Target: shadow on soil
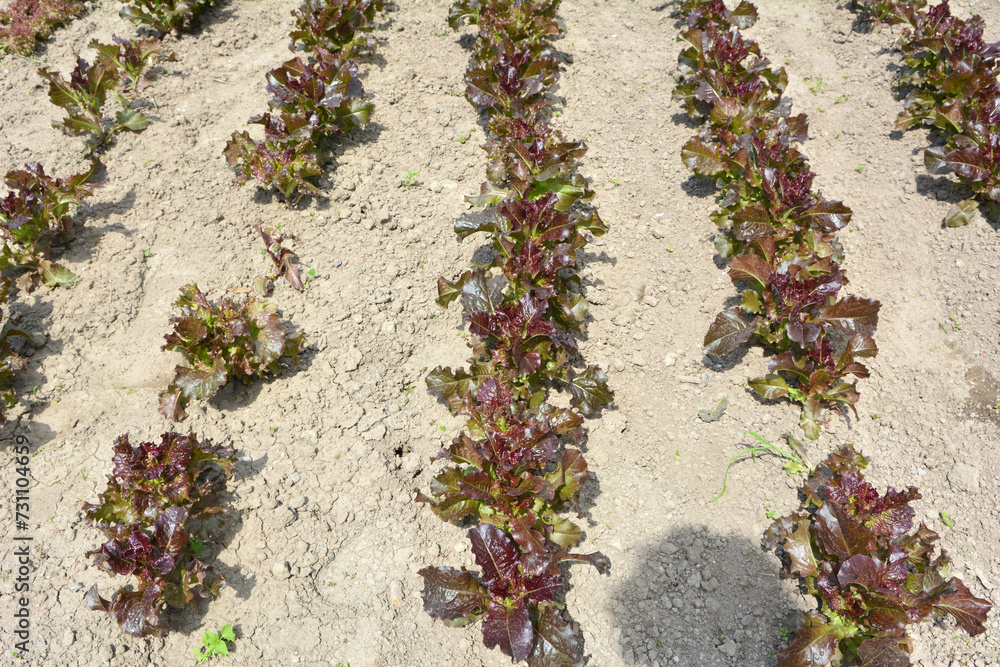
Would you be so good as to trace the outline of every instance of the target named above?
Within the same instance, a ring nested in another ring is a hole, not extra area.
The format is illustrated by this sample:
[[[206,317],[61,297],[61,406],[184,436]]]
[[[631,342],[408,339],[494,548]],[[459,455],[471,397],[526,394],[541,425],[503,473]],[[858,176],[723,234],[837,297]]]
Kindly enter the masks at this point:
[[[693,174],[681,183],[682,190],[689,196],[700,198],[707,198],[715,195],[717,191],[715,181],[709,178]]]
[[[237,535],[243,527],[242,513],[236,503],[236,498],[232,491],[236,480],[245,481],[256,477],[267,465],[268,457],[266,454],[257,460],[238,460],[232,477],[228,482],[222,503],[230,508],[229,517],[222,531],[212,543],[205,543],[205,562],[226,578],[225,587],[233,589],[238,599],[247,600],[256,583],[256,575],[245,573],[240,566],[225,563],[226,551]],[[185,634],[198,636],[205,631],[218,631],[218,629],[205,626],[203,621],[213,600],[209,599],[202,602],[196,610],[190,607],[175,611],[169,609],[166,616],[169,626],[175,630]]]
[[[722,535],[701,527],[682,525],[640,548],[634,562],[641,564],[641,569],[627,574],[619,569],[615,578],[610,602],[618,645],[614,649],[627,665],[730,666],[771,665],[778,648],[783,624],[794,613],[795,601],[778,577],[779,561],[745,536]]]
[[[208,405],[223,412],[235,412],[253,403],[265,385],[269,385],[275,382],[285,382],[287,378],[292,377],[308,369],[319,352],[315,346],[310,345],[307,338],[306,345],[300,353],[297,364],[292,365],[290,360],[283,357],[281,370],[277,374],[255,379],[251,384],[245,384],[236,379],[232,379],[207,401]],[[192,401],[187,408],[189,413],[198,409],[199,401]]]

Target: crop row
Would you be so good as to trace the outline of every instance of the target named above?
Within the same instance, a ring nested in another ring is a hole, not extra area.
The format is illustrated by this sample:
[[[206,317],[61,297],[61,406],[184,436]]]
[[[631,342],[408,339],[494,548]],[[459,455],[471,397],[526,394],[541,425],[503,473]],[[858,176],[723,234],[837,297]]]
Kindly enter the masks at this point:
[[[209,545],[222,529],[228,512],[221,499],[237,458],[232,447],[169,432],[157,443],[131,444],[126,434],[117,439],[108,486],[96,504],[83,504],[86,520],[105,535],[106,543],[86,554],[102,569],[116,576],[134,576],[138,584],[121,586],[106,600],[95,585],[85,596],[88,607],[108,613],[129,635],[163,635],[169,628],[161,616],[164,607],[179,608],[217,596],[226,579],[205,562]],[[90,168],[66,180],[50,178],[36,162],[7,174],[8,195],[0,201],[1,269],[0,294],[6,302],[13,288],[26,292],[40,286],[73,286],[79,278],[50,259],[51,249],[72,239],[73,223],[69,212],[108,180],[105,167],[95,154],[107,149],[116,134],[124,130],[141,131],[150,121],[133,106],[140,92],[157,76],[151,66],[159,60],[176,58],[158,39],[126,40],[116,38],[113,44],[90,43],[97,52],[93,65],[80,58],[68,79],[43,68],[38,73],[49,82],[49,100],[66,111],[66,117],[53,125],[68,135],[84,135]],[[208,300],[195,284],[182,288],[163,348],[181,352],[184,358],[168,388],[161,394],[160,411],[167,418],[180,420],[188,400],[209,398],[230,380],[246,381],[279,370],[279,359],[288,356],[294,364],[305,337],[290,333],[278,317],[276,306],[251,298],[242,303]],[[276,97],[271,111],[282,111],[272,124],[310,126],[323,139],[337,131],[345,131],[367,120],[372,105],[361,98],[356,61],[348,59],[362,46],[374,47],[375,41],[366,34],[378,0],[308,1],[294,11],[293,51],[298,43],[315,50],[318,58],[305,65],[299,57],[268,74],[269,89]],[[135,7],[126,7],[121,15],[172,33],[193,23],[206,3],[139,2],[148,12],[138,17]],[[12,338],[31,336],[11,326],[9,318],[0,341],[0,388],[7,407],[15,405],[14,376],[27,362],[13,350]],[[260,226],[256,227],[277,270],[257,281],[260,287],[281,274],[293,288],[303,289],[293,254]],[[113,100],[120,109],[111,117],[104,108]]]
[[[720,207],[711,217],[719,227],[714,241],[719,254],[728,261],[729,275],[734,283],[745,282],[740,304],[719,313],[704,339],[709,354],[728,355],[753,337],[774,353],[766,376],[748,381],[750,386],[760,397],[771,400],[785,397],[804,406],[799,424],[810,439],[818,438],[825,406],[853,409],[860,395],[850,377],[868,378],[869,371],[860,360],[878,354],[874,338],[880,302],[855,296],[837,297],[848,281],[841,265],[845,255],[835,233],[849,223],[853,212],[841,202],[824,199],[813,187],[814,174],[797,146],[807,139],[808,121],[804,114],[791,116],[790,100],[782,96],[788,78],[783,69],[772,69],[754,41],[746,40],[736,28],[750,27],[757,19],[756,9],[746,0],[730,12],[720,0],[690,0],[684,4],[688,29],[678,38],[686,45],[679,58],[680,80],[673,94],[691,117],[704,122],[697,136],[689,140],[682,150],[684,164],[697,175],[715,179],[722,192]]]
[[[87,553],[102,568],[116,575],[133,575],[139,580],[135,589],[119,588],[108,601],[101,598],[95,585],[85,598],[90,609],[106,611],[129,635],[163,635],[168,628],[159,615],[165,606],[180,608],[217,596],[226,579],[202,560],[207,543],[221,532],[227,512],[220,499],[236,461],[233,448],[168,432],[159,442],[132,446],[125,435],[115,444],[115,466],[99,505],[84,505],[86,518],[110,539],[100,548]],[[242,173],[258,175],[257,168],[266,168],[273,150],[307,152],[337,132],[346,131],[367,120],[372,105],[362,99],[356,77],[358,63],[348,59],[362,46],[374,47],[375,40],[365,35],[378,5],[377,0],[307,1],[292,12],[296,22],[290,49],[309,48],[317,55],[306,64],[299,57],[268,73],[268,91],[275,95],[270,108],[280,116],[265,114],[250,121],[265,124],[266,140],[258,144],[245,133],[235,135],[225,150],[231,164],[241,164]],[[181,352],[185,360],[160,398],[160,413],[172,420],[185,418],[184,404],[193,399],[208,399],[232,379],[247,383],[258,377],[279,372],[279,360],[286,356],[296,363],[305,335],[289,332],[279,319],[275,305],[252,298],[242,303],[208,300],[195,283],[182,288],[163,349]],[[261,227],[256,227],[277,270],[292,288],[303,289],[293,254]],[[257,281],[259,287],[269,281],[267,276]],[[357,120],[345,120],[345,110]],[[293,126],[297,132],[281,134]]]
[[[856,6],[866,17],[906,26],[897,42],[906,60],[898,75],[898,84],[906,94],[896,125],[903,130],[924,126],[937,135],[942,145],[925,150],[925,166],[930,173],[952,173],[973,196],[954,205],[944,220],[949,227],[968,224],[980,203],[992,220],[1000,219],[1000,87],[996,81],[1000,65],[1000,43],[988,43],[983,39],[985,24],[979,14],[965,20],[952,15],[948,0],[929,8],[925,0],[859,0]]]
[[[704,341],[710,353],[727,354],[754,335],[774,351],[768,375],[749,384],[765,400],[786,396],[805,405],[800,424],[811,439],[819,437],[818,409],[822,402],[853,406],[858,392],[841,378],[849,374],[867,378],[868,372],[855,358],[874,356],[878,301],[837,295],[846,281],[840,266],[844,252],[834,233],[850,221],[851,210],[812,191],[813,174],[797,146],[807,139],[807,116],[791,116],[791,101],[782,95],[788,75],[770,67],[757,45],[739,32],[757,21],[757,9],[745,0],[730,12],[721,0],[687,0],[680,6],[687,28],[678,39],[685,45],[679,57],[680,79],[674,94],[691,116],[704,122],[697,136],[685,145],[681,157],[695,174],[713,177],[722,191],[722,208],[712,216],[721,229],[715,241],[734,282],[746,280],[741,305],[719,315]],[[786,577],[797,578],[801,589],[816,598],[816,609],[807,614],[790,645],[778,653],[778,667],[821,667],[844,665],[899,667],[910,665],[911,644],[905,626],[949,613],[969,635],[981,635],[991,604],[974,596],[958,578],[947,578],[948,554],[934,555],[938,535],[922,524],[913,532],[914,511],[908,503],[921,497],[915,488],[881,494],[862,477],[867,461],[848,443],[818,466],[808,465],[803,450],[790,435],[791,454],[768,444],[752,450],[771,449],[793,460],[787,470],[810,473],[802,488],[803,509],[775,521],[765,536],[764,545],[778,553]],[[782,374],[797,381],[790,387]]]
[[[439,306],[460,300],[472,350],[468,369],[435,368],[426,378],[429,391],[446,402],[453,414],[466,416],[466,426],[437,457],[452,462],[432,480],[429,495],[418,495],[441,519],[455,523],[470,519],[475,525],[466,533],[481,574],[478,579],[464,568],[433,566],[422,568],[424,611],[450,625],[465,625],[481,619],[484,645],[535,667],[582,664],[579,645],[555,598],[564,585],[559,563],[586,560],[606,574],[611,564],[602,553],[582,554],[569,552],[581,539],[581,529],[559,512],[579,506],[579,494],[589,475],[581,450],[584,416],[598,412],[614,399],[601,369],[580,364],[577,335],[584,331],[587,309],[577,268],[578,252],[587,245],[590,235],[607,231],[596,210],[584,206],[593,196],[576,165],[587,149],[584,143],[567,141],[549,124],[550,104],[546,95],[559,77],[559,61],[550,41],[563,34],[556,16],[559,0],[524,2],[513,0],[463,0],[452,6],[448,21],[455,30],[465,23],[477,25],[479,32],[465,77],[467,101],[487,117],[487,181],[467,201],[482,209],[459,217],[454,228],[460,240],[481,232],[489,235],[494,257],[451,279],[438,279]],[[570,407],[557,407],[549,398],[556,388],[570,393]]]

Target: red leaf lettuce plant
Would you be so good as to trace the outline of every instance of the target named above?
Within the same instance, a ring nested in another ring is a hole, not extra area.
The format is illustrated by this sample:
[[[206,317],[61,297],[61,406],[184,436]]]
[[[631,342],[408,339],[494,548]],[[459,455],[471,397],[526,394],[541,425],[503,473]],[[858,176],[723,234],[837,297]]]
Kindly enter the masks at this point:
[[[242,185],[252,178],[279,191],[279,198],[292,207],[305,193],[318,194],[319,190],[309,179],[321,175],[321,156],[334,137],[368,124],[374,105],[364,98],[363,86],[358,78],[358,62],[354,58],[361,48],[375,49],[375,39],[368,35],[375,12],[385,7],[381,0],[309,0],[292,12],[297,21],[290,47],[293,51],[299,48],[312,52],[305,61],[300,56],[267,73],[267,91],[272,94],[268,112],[250,118],[249,123],[264,126],[264,140],[257,142],[246,132],[234,132],[224,151],[227,161],[236,171],[235,183]]]
[[[1000,87],[996,81],[1000,66],[1000,42],[989,43],[984,40],[985,23],[979,14],[965,20],[952,15],[948,0],[928,8],[925,0],[861,0],[854,5],[863,15],[892,24],[906,25],[897,43],[906,61],[898,76],[898,85],[908,93],[896,124],[902,130],[920,126],[928,127],[944,144],[925,151],[925,165],[930,173],[952,172],[975,196],[953,206],[945,220],[948,226],[967,225],[980,202],[994,219],[1000,219]]]
[[[346,57],[352,57],[363,49],[374,51],[377,47],[377,40],[369,34],[373,31],[373,22],[377,13],[384,11],[386,4],[385,0],[305,0],[302,4],[292,12],[295,22],[295,27],[290,33],[291,40],[290,49],[313,51],[318,47],[341,52]]]
[[[218,302],[210,302],[195,284],[184,286],[174,305],[181,311],[169,320],[174,330],[165,336],[167,342],[161,349],[182,352],[186,365],[176,367],[174,380],[160,396],[160,414],[169,419],[180,420],[186,416],[184,406],[192,399],[209,399],[233,377],[249,384],[254,378],[280,372],[279,358],[288,356],[295,365],[304,340],[304,333],[291,334],[283,327],[274,305],[253,299],[237,305],[225,298]]]
[[[162,36],[168,32],[177,38],[182,31],[187,31],[197,26],[199,21],[200,15],[206,8],[212,5],[212,0],[129,0],[119,13],[122,18],[137,24],[147,26]]]
[[[14,0],[8,5],[0,8],[0,53],[8,52],[26,56],[33,52],[38,41],[47,38],[57,26],[66,23],[83,12],[85,3],[80,0]]]
[[[226,482],[236,462],[235,450],[229,445],[213,445],[210,440],[199,441],[194,433],[186,435],[171,432],[162,435],[160,443],[145,442],[132,446],[127,435],[120,436],[115,442],[112,474],[108,476],[108,486],[97,504],[82,503],[87,521],[102,532],[108,540],[98,548],[85,553],[103,570],[119,576],[134,575],[138,581],[135,588],[119,588],[108,600],[100,597],[96,583],[86,594],[89,609],[107,612],[126,633],[138,637],[166,634],[168,627],[160,615],[165,605],[179,610],[191,602],[197,610],[201,600],[218,596],[226,578],[203,561],[206,544],[219,534],[229,514],[222,501]]]
[[[28,291],[42,284],[49,286],[65,285],[72,286],[79,278],[64,267],[50,261],[51,247],[67,244],[74,236],[70,209],[82,206],[85,200],[107,181],[106,167],[96,158],[91,158],[89,169],[65,179],[53,178],[45,174],[43,166],[35,162],[27,163],[24,170],[12,170],[5,175],[5,183],[11,190],[0,202],[0,270],[25,270],[15,282],[19,288]]]
[[[944,550],[935,558],[935,544],[939,536],[923,524],[912,532],[914,512],[909,503],[921,497],[915,487],[899,492],[891,487],[882,495],[862,477],[867,461],[847,444],[813,471],[801,490],[805,501],[803,510],[777,520],[765,535],[765,547],[775,549],[783,564],[783,576],[797,579],[802,590],[816,599],[817,609],[808,614],[791,645],[778,653],[778,667],[819,667],[846,665],[874,667],[909,667],[911,646],[905,627],[927,619],[949,615],[971,636],[982,634],[991,603],[973,596],[961,580],[947,575],[950,559]]]
[[[548,39],[562,34],[555,17],[558,1],[526,2],[499,0],[455,4],[448,19],[456,30],[465,21],[479,25],[479,39],[466,75],[466,97],[476,108],[489,114],[488,169],[480,194],[466,199],[483,210],[461,216],[454,227],[460,240],[480,231],[490,235],[495,257],[452,279],[438,279],[439,305],[460,299],[469,328],[473,355],[467,369],[437,368],[426,377],[429,392],[444,399],[453,413],[467,416],[466,427],[438,457],[452,462],[432,480],[429,495],[418,494],[445,522],[471,521],[475,524],[467,533],[481,575],[440,566],[422,568],[424,610],[451,625],[464,625],[481,619],[484,644],[535,667],[582,664],[580,648],[556,598],[563,585],[559,562],[585,560],[606,574],[611,564],[602,553],[578,554],[569,552],[581,539],[581,529],[559,512],[578,507],[580,489],[589,476],[581,450],[584,415],[598,412],[614,399],[604,373],[597,366],[577,367],[579,353],[576,335],[583,332],[587,309],[576,268],[578,251],[588,243],[587,232],[600,235],[606,229],[597,212],[574,205],[593,196],[575,167],[587,146],[569,142],[548,125],[546,92],[560,74]],[[569,408],[549,403],[549,390],[563,387],[570,395]]]
[[[279,236],[272,236],[274,229],[265,230],[258,224],[253,227],[260,235],[265,245],[263,251],[272,261],[275,267],[275,272],[263,278],[264,283],[270,280],[275,280],[280,277],[285,279],[290,286],[299,291],[303,291],[304,287],[300,276],[299,265],[293,260],[298,257],[293,251],[282,246],[283,239]]]
[[[115,36],[113,44],[103,44],[93,41],[89,44],[99,53],[92,65],[79,56],[68,81],[57,72],[40,67],[38,74],[49,82],[49,95],[51,103],[66,110],[66,118],[53,122],[53,127],[71,135],[87,135],[85,146],[89,154],[105,149],[114,135],[125,130],[140,131],[148,127],[149,119],[132,106],[142,89],[155,77],[155,72],[147,69],[159,59],[176,59],[176,54],[165,52],[160,40],[148,39],[133,42]],[[104,116],[104,108],[110,97],[117,101],[120,107],[113,120]]]
[[[689,140],[681,152],[685,165],[697,175],[713,178],[721,190],[720,209],[711,216],[718,226],[716,249],[728,261],[730,279],[744,285],[740,304],[718,314],[704,339],[708,353],[718,356],[729,354],[753,338],[774,352],[766,376],[749,381],[749,386],[763,399],[787,398],[804,406],[799,424],[810,439],[818,438],[825,405],[853,409],[860,395],[848,376],[868,377],[868,370],[859,360],[877,354],[874,338],[880,302],[854,296],[838,297],[847,280],[840,266],[845,253],[835,233],[849,223],[853,212],[843,203],[825,199],[811,187],[815,175],[797,146],[807,139],[808,120],[805,115],[791,116],[791,101],[782,94],[788,79],[783,69],[772,70],[756,43],[743,37],[739,29],[751,26],[757,19],[756,7],[744,0],[730,12],[721,0],[685,0],[680,6],[688,27],[678,39],[685,45],[679,57],[680,78],[672,96],[681,102],[689,115],[704,122],[697,136]]]

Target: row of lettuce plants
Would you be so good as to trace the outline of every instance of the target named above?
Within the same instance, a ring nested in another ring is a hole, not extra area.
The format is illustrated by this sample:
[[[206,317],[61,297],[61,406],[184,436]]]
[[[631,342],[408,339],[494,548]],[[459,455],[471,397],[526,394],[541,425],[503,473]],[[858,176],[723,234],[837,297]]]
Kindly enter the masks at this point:
[[[484,645],[535,667],[582,664],[581,648],[556,599],[564,585],[560,562],[585,560],[606,574],[611,564],[602,553],[581,554],[570,552],[582,537],[582,529],[560,512],[579,507],[579,493],[589,474],[580,447],[584,440],[584,416],[597,413],[614,399],[603,370],[580,362],[577,336],[583,332],[587,309],[577,268],[578,252],[607,229],[596,211],[584,205],[594,196],[576,166],[586,151],[585,143],[568,141],[549,124],[550,104],[546,94],[559,77],[559,62],[550,41],[564,34],[556,15],[560,0],[463,0],[452,7],[448,21],[455,30],[467,22],[480,30],[465,78],[467,100],[488,117],[487,178],[479,194],[466,199],[480,209],[460,216],[454,227],[459,239],[486,232],[494,256],[451,279],[439,278],[439,306],[460,300],[470,336],[471,357],[467,369],[436,368],[426,377],[429,391],[467,419],[466,426],[436,458],[451,462],[432,480],[428,495],[417,494],[445,522],[474,524],[466,533],[481,575],[447,566],[431,566],[421,569],[425,612],[455,627],[481,620]],[[570,401],[555,401],[552,391],[568,391]]]
[[[385,0],[307,0],[292,12],[295,22],[289,47],[294,52],[306,52],[305,60],[299,55],[267,73],[267,91],[272,95],[268,112],[254,116],[247,122],[264,126],[264,139],[256,142],[246,131],[233,133],[224,150],[228,163],[236,169],[236,183],[243,184],[252,179],[277,190],[279,198],[292,207],[305,193],[318,194],[320,190],[309,179],[322,175],[321,162],[323,153],[335,137],[368,124],[374,105],[364,98],[363,86],[358,78],[359,63],[356,58],[363,50],[374,51],[378,43],[371,33],[376,12],[384,10]]]
[[[26,56],[31,54],[39,41],[48,37],[57,26],[67,23],[82,13],[85,7],[83,0],[14,0],[9,4],[0,8],[0,54],[13,53]]]
[[[162,612],[166,608],[179,609],[217,597],[226,583],[225,576],[206,561],[224,527],[229,511],[224,501],[226,483],[236,463],[236,451],[229,445],[215,445],[196,436],[167,432],[158,443],[143,442],[133,446],[126,434],[115,441],[114,468],[97,504],[84,503],[85,518],[108,539],[102,546],[86,553],[103,570],[115,576],[134,577],[137,584],[118,587],[109,600],[100,596],[97,584],[88,591],[85,602],[90,609],[105,612],[127,633],[137,637],[165,635],[170,627]],[[231,380],[246,382],[280,370],[279,359],[288,356],[294,365],[305,339],[301,332],[293,333],[281,322],[274,305],[251,297],[240,304],[226,298],[211,302],[195,283],[182,287],[163,350],[179,351],[184,358],[168,388],[160,394],[160,414],[173,421],[186,418],[185,405],[195,399],[209,399]],[[306,127],[316,132],[306,142],[330,135],[339,127],[350,130],[350,122],[343,120],[343,109],[358,109],[350,98],[356,91],[357,64],[345,56],[369,41],[354,33],[368,24],[374,9],[365,14],[353,1],[321,3],[309,1],[295,11],[299,29],[292,37],[315,50],[316,58],[305,64],[299,57],[268,74],[272,111],[282,110],[280,117],[254,117],[266,126],[268,139],[259,147],[245,134],[235,136],[225,152],[232,163],[238,160],[239,145],[252,147],[252,153],[266,156],[276,131],[292,127],[300,140]],[[292,253],[257,225],[278,272],[296,289],[303,289]],[[177,11],[167,24],[175,29],[188,23]],[[322,45],[339,45],[343,49],[334,57]],[[166,6],[173,3],[138,2],[136,6]],[[249,175],[255,168],[243,165]]]
[[[771,70],[756,44],[743,38],[740,31],[757,21],[757,9],[745,0],[731,11],[719,0],[686,0],[680,5],[687,28],[680,39],[686,46],[679,59],[683,77],[674,93],[692,116],[705,122],[698,136],[684,146],[684,162],[696,173],[715,177],[723,192],[722,209],[713,216],[722,227],[716,247],[728,259],[732,280],[748,280],[741,306],[720,315],[705,341],[710,353],[727,353],[754,334],[777,348],[769,369],[798,379],[800,388],[821,400],[852,405],[857,398],[855,390],[846,397],[816,395],[816,373],[868,375],[853,358],[876,352],[871,336],[877,323],[878,302],[850,297],[836,300],[845,280],[839,267],[844,255],[834,233],[850,220],[850,210],[841,203],[828,201],[810,191],[813,174],[795,145],[806,140],[807,117],[790,115],[790,101],[781,96],[787,80],[784,70]],[[775,521],[765,535],[764,545],[779,555],[785,577],[797,579],[800,589],[815,598],[816,608],[807,614],[790,645],[778,652],[778,667],[904,667],[910,665],[911,644],[906,626],[950,614],[971,637],[983,633],[991,603],[975,597],[960,579],[948,576],[948,553],[935,554],[938,535],[922,524],[913,531],[914,512],[909,503],[920,498],[917,488],[881,494],[863,478],[867,461],[848,444],[810,471],[801,491],[802,509]],[[789,394],[782,378],[772,375],[749,384],[765,399]],[[808,436],[819,435],[808,401],[802,422]],[[818,364],[807,369],[802,358]]]
[[[103,570],[115,576],[134,577],[136,583],[119,587],[108,600],[100,596],[97,584],[88,591],[85,602],[90,609],[105,612],[127,633],[137,637],[164,635],[170,629],[162,610],[192,606],[197,610],[201,601],[217,597],[226,583],[225,576],[206,561],[224,528],[229,511],[224,501],[226,481],[232,474],[237,452],[229,445],[215,445],[196,436],[167,432],[158,443],[143,442],[133,446],[126,435],[115,441],[114,468],[97,504],[84,503],[85,518],[108,539],[102,546],[86,553]],[[279,360],[286,356],[295,364],[305,338],[282,323],[274,305],[252,297],[242,302],[209,300],[195,283],[182,287],[163,349],[180,352],[183,357],[168,388],[160,394],[160,414],[173,421],[186,418],[185,406],[193,399],[209,399],[231,380],[246,382],[280,371]],[[341,54],[334,56],[320,45],[340,45],[347,54],[369,42],[354,32],[365,29],[374,9],[365,14],[352,0],[342,2],[306,3],[294,12],[299,28],[292,37],[315,49],[317,58],[305,64],[299,57],[268,73],[269,91],[276,96],[271,109],[283,111],[279,118],[261,117],[270,138],[278,128],[314,129],[313,139],[333,133],[336,122],[345,130],[354,126],[343,118],[345,108],[360,113],[355,101],[339,104],[355,93],[357,64]],[[160,9],[162,13],[138,18],[162,31],[183,29],[205,3],[168,3],[143,0],[121,10],[136,19],[135,6]],[[303,289],[292,254],[258,225],[258,230],[279,273],[296,289]],[[244,134],[244,145],[257,146]]]
[[[996,81],[1000,68],[1000,42],[989,43],[984,40],[985,22],[978,14],[966,20],[952,15],[948,0],[928,8],[926,0],[858,0],[854,5],[862,15],[888,24],[905,26],[897,42],[905,60],[897,79],[902,92],[906,93],[896,124],[902,130],[925,127],[938,136],[941,144],[924,151],[925,167],[932,174],[955,174],[960,185],[971,191],[972,197],[954,205],[944,220],[949,227],[968,224],[980,204],[993,219],[1000,219],[1000,87]]]
[[[115,575],[136,577],[137,586],[120,588],[106,601],[94,586],[85,599],[91,609],[107,612],[128,633],[136,636],[163,635],[170,629],[161,612],[168,607],[178,609],[218,596],[226,578],[205,561],[206,548],[221,534],[228,511],[221,498],[236,459],[233,448],[167,432],[158,443],[129,444],[127,436],[120,437],[115,448],[115,467],[98,505],[85,505],[86,518],[110,539],[98,549],[87,552],[101,568]],[[368,34],[375,12],[383,8],[380,0],[309,0],[295,10],[291,49],[312,51],[305,62],[300,56],[267,73],[268,90],[273,96],[269,112],[250,120],[265,126],[265,140],[255,143],[246,132],[234,134],[224,153],[232,166],[238,166],[238,183],[253,177],[277,188],[287,203],[297,201],[296,190],[317,191],[305,178],[319,174],[318,156],[332,137],[366,123],[373,105],[363,98],[355,57],[362,48],[375,49],[375,39]],[[184,358],[168,388],[160,396],[160,414],[171,420],[183,420],[188,401],[209,398],[230,381],[250,382],[259,377],[278,373],[284,356],[296,363],[305,338],[282,323],[274,305],[254,298],[239,303],[226,299],[210,301],[194,283],[181,289],[163,349],[180,352]],[[304,289],[293,254],[258,224],[257,230],[276,269],[272,279],[280,275],[295,289]]]
[[[96,504],[82,503],[86,520],[104,535],[106,542],[86,553],[99,568],[115,576],[135,577],[136,584],[122,585],[106,600],[94,584],[84,600],[90,609],[106,612],[126,633],[139,637],[165,634],[169,627],[162,615],[164,608],[181,608],[218,596],[226,578],[206,561],[226,522],[225,487],[237,459],[233,447],[198,440],[197,436],[168,432],[156,443],[131,444],[128,434],[117,438],[107,487]],[[68,80],[42,67],[38,73],[49,82],[49,100],[66,111],[66,117],[52,125],[69,135],[85,135],[90,168],[67,179],[51,178],[38,163],[28,163],[24,170],[9,171],[4,180],[11,190],[0,202],[0,270],[0,300],[7,302],[14,286],[23,293],[41,286],[74,286],[79,277],[50,259],[52,247],[67,244],[73,237],[72,211],[108,179],[105,166],[94,154],[106,149],[114,135],[123,130],[142,131],[149,120],[131,105],[157,74],[150,67],[160,60],[177,58],[157,39],[124,40],[116,37],[113,44],[89,43],[98,53],[92,65],[80,57]],[[280,357],[289,356],[294,364],[305,337],[301,333],[291,334],[282,324],[273,305],[253,299],[240,304],[225,300],[210,302],[194,284],[182,288],[164,349],[180,351],[185,365],[177,367],[174,380],[161,397],[161,413],[171,419],[183,419],[185,403],[193,398],[209,398],[231,378],[244,381],[278,371]],[[14,375],[26,367],[26,359],[13,350],[12,337],[30,338],[29,334],[13,327],[8,316],[0,340],[0,425],[5,421],[5,409],[15,405]],[[173,31],[188,24],[205,3],[144,2],[153,11],[173,12],[169,23]],[[258,228],[276,264],[292,285],[302,287],[287,250]],[[104,107],[113,99],[121,109],[111,119]]]
[[[680,78],[673,94],[690,116],[704,123],[682,149],[683,162],[694,174],[715,179],[722,193],[712,219],[719,227],[714,241],[719,254],[728,260],[729,277],[743,286],[740,304],[719,313],[704,339],[708,353],[719,356],[730,354],[753,337],[773,353],[766,376],[748,381],[751,388],[764,399],[787,398],[804,406],[799,424],[809,439],[818,438],[824,418],[823,407],[854,408],[860,394],[850,376],[866,378],[870,372],[860,360],[877,355],[874,337],[880,302],[855,296],[837,297],[848,281],[841,266],[845,252],[835,233],[849,223],[853,212],[841,202],[826,199],[812,187],[815,176],[798,146],[807,139],[808,120],[805,114],[791,115],[791,101],[782,94],[788,80],[784,69],[772,69],[756,43],[743,37],[739,29],[755,24],[757,9],[745,0],[730,12],[721,0],[687,0],[681,4],[687,28],[678,39],[685,45],[679,57]]]

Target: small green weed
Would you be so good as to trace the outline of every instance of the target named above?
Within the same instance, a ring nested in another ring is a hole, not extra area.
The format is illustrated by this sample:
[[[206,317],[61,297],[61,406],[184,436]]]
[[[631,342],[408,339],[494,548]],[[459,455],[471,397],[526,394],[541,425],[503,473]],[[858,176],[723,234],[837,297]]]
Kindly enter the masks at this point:
[[[793,452],[788,452],[771,443],[755,432],[746,430],[745,434],[753,436],[762,444],[745,448],[733,456],[728,463],[724,476],[723,487],[719,494],[708,502],[714,502],[723,497],[727,490],[728,476],[729,471],[736,461],[743,456],[750,455],[755,461],[757,453],[769,452],[787,460],[784,466],[788,475],[803,472],[807,472],[810,468],[800,443],[793,437],[789,436],[789,447]]]
[[[228,656],[229,650],[226,642],[231,642],[235,640],[235,636],[231,624],[226,624],[219,633],[209,632],[206,631],[202,640],[203,648],[193,650],[198,662],[204,662],[209,660],[216,655]]]

